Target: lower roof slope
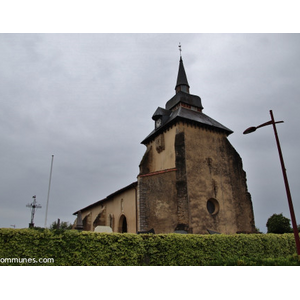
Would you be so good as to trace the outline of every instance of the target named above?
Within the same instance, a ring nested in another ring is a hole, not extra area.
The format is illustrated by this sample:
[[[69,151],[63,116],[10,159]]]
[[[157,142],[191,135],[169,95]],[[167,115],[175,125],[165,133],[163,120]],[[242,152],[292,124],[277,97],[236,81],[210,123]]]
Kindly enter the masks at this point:
[[[141,143],[146,144],[152,140],[159,134],[178,121],[186,121],[202,127],[213,129],[224,132],[227,136],[234,132],[223,125],[205,114],[201,112],[182,107],[177,108],[179,109],[172,111],[168,119],[159,127],[153,130]]]

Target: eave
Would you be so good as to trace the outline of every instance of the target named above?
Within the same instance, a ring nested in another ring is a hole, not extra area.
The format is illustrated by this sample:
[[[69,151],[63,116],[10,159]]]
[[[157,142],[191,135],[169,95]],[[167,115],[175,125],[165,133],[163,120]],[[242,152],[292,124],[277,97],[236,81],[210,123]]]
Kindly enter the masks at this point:
[[[117,195],[128,190],[132,188],[136,188],[137,186],[137,181],[136,181],[125,187],[109,195],[105,198],[87,206],[73,213],[73,215],[77,215],[79,211],[82,211],[93,208],[93,207],[97,206],[102,203],[106,201],[111,199]]]
[[[179,108],[172,112],[169,119],[158,128],[153,130],[141,143],[145,145],[154,140],[156,136],[167,130],[172,126],[181,121],[190,124],[194,126],[205,128],[207,129],[225,133],[227,136],[233,133],[233,131],[206,115],[201,112],[191,110],[183,107],[179,107]]]

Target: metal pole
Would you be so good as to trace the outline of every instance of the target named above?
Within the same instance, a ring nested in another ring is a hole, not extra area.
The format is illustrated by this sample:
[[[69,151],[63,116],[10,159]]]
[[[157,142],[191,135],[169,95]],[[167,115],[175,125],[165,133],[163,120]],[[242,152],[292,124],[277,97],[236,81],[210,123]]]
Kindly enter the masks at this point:
[[[270,113],[273,127],[276,141],[279,155],[281,164],[282,172],[283,174],[286,191],[289,206],[294,234],[296,245],[298,257],[300,254],[300,243],[296,220],[295,216],[294,211],[289,185],[287,176],[284,162],[280,144],[278,136],[274,118],[272,110],[270,110]]]
[[[48,190],[47,201],[46,208],[45,221],[44,228],[48,227],[47,226],[47,219],[48,209],[49,199],[50,193],[51,181],[52,175],[53,163],[54,155],[52,155],[51,165],[50,172],[49,185]]]

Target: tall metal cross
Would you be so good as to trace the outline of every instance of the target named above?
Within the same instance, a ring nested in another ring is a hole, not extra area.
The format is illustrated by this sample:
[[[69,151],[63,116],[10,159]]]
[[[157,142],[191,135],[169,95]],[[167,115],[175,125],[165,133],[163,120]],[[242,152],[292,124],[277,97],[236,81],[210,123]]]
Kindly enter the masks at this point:
[[[34,219],[35,211],[37,208],[41,208],[42,207],[41,205],[36,203],[36,196],[35,194],[32,198],[34,199],[32,203],[31,204],[27,204],[26,207],[29,207],[31,210],[31,223],[29,223],[29,228],[35,227],[34,226]]]

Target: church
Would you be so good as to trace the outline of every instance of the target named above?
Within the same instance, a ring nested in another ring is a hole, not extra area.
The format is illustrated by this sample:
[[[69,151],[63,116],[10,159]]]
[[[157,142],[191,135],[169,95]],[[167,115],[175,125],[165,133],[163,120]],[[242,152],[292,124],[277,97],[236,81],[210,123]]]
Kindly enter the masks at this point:
[[[215,233],[230,234],[255,232],[254,217],[251,196],[247,189],[246,174],[243,169],[241,157],[230,143],[227,138],[233,131],[203,113],[202,101],[199,96],[190,94],[190,89],[181,54],[174,96],[166,102],[165,108],[158,107],[152,117],[154,124],[154,129],[141,143],[146,146],[146,151],[140,163],[137,181],[112,193],[105,198],[80,209],[73,214],[77,217],[74,224],[75,228],[93,232],[97,228],[109,228],[109,232],[132,233],[144,232],[202,234]]]

